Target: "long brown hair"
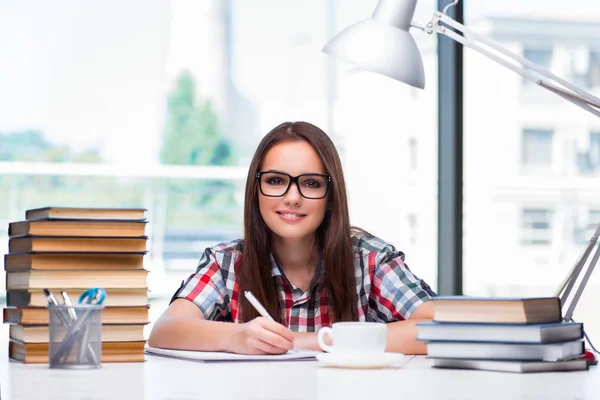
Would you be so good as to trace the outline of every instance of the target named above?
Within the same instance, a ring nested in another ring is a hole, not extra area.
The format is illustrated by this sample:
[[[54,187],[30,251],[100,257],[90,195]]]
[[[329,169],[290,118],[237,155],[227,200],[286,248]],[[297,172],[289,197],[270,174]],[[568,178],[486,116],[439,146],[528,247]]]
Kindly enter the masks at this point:
[[[305,141],[311,145],[324,164],[325,172],[332,180],[329,194],[327,210],[323,221],[315,233],[320,254],[324,254],[325,270],[325,283],[331,302],[328,306],[333,309],[335,321],[358,320],[357,299],[351,232],[345,183],[340,158],[332,141],[321,129],[307,122],[285,122],[272,129],[260,142],[250,165],[246,182],[244,213],[244,238],[242,264],[237,274],[240,287],[239,306],[242,321],[249,321],[260,315],[249,303],[243,294],[245,290],[250,290],[277,322],[283,322],[278,295],[271,273],[271,254],[270,231],[263,220],[259,210],[257,172],[259,172],[267,153],[274,145],[286,141]]]

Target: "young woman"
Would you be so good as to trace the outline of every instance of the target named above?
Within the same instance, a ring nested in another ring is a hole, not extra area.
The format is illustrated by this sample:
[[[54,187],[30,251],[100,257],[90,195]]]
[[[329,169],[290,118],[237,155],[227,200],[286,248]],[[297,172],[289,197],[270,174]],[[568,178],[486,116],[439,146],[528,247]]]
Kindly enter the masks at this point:
[[[434,294],[426,283],[415,276],[404,263],[404,254],[385,242],[350,225],[345,182],[339,157],[332,141],[321,129],[306,122],[287,122],[276,127],[262,139],[251,162],[246,183],[244,214],[244,239],[221,244],[206,249],[196,270],[176,292],[169,307],[156,322],[149,338],[149,345],[154,347],[253,354],[283,353],[295,347],[318,350],[316,331],[337,321],[374,321],[388,324],[387,350],[411,354],[424,354],[427,347],[421,342],[417,342],[415,322],[433,319],[433,302],[427,302]],[[262,318],[242,293],[250,290],[275,320]]]

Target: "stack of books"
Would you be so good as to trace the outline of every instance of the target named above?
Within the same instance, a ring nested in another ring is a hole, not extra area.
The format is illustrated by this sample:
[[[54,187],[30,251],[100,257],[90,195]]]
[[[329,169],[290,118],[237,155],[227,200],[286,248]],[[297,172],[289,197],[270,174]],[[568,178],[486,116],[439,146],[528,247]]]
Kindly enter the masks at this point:
[[[580,357],[586,353],[583,338],[583,323],[562,322],[561,306],[558,297],[538,298],[480,298],[460,296],[448,296],[434,298],[434,322],[418,323],[418,340],[427,342],[428,358],[432,358],[434,367],[443,368],[472,369],[511,372],[534,372],[587,370],[589,366],[588,361]]]
[[[145,333],[144,328],[149,322],[147,272],[144,268],[147,237],[144,232],[147,222],[144,209],[78,208],[49,207],[40,209],[26,210],[25,221],[9,222],[9,252],[3,257],[6,274],[7,306],[3,311],[3,322],[9,324],[9,356],[12,360],[28,363],[47,363],[49,343],[49,313],[43,289],[47,288],[60,300],[62,291],[66,292],[72,302],[76,303],[82,292],[89,288],[99,287],[105,289],[107,294],[102,313],[102,362],[144,362]]]

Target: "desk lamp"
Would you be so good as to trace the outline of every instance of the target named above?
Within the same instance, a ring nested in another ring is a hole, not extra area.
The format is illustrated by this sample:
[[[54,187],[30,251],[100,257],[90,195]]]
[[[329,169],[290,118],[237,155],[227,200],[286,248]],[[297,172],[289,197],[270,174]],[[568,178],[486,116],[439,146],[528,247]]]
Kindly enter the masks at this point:
[[[414,39],[408,30],[412,27],[419,29],[429,34],[436,33],[444,35],[482,54],[517,73],[523,77],[551,91],[584,109],[600,117],[600,99],[555,75],[534,63],[507,50],[497,43],[471,30],[454,20],[446,14],[448,9],[457,4],[458,0],[446,6],[442,12],[435,12],[431,20],[425,26],[412,21],[417,0],[379,0],[371,18],[357,22],[341,32],[326,44],[322,52],[366,70],[384,75],[417,88],[424,89],[425,81],[422,59]]]
[[[412,21],[417,0],[379,0],[371,18],[357,22],[342,31],[325,45],[322,52],[366,70],[384,75],[417,88],[423,89],[425,85],[424,70],[421,56],[414,39],[408,30],[413,27],[430,34],[435,32],[446,36],[459,43],[480,53],[555,94],[595,115],[600,117],[600,99],[555,75],[534,63],[507,50],[497,43],[467,28],[447,15],[447,10],[458,3],[458,0],[446,6],[442,12],[435,12],[431,20],[425,26]],[[600,226],[598,226],[586,250],[571,270],[554,295],[560,299],[562,309],[566,309],[562,320],[571,321],[575,307],[600,256],[600,247],[597,248],[573,297],[569,298],[575,286],[576,282],[597,242],[600,235]]]

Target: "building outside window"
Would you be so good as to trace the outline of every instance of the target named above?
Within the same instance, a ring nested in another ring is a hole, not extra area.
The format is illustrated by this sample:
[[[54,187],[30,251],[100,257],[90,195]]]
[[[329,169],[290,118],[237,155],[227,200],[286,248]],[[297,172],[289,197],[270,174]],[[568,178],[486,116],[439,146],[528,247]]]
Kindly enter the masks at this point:
[[[594,88],[600,86],[600,51],[591,51],[589,57],[589,71],[588,75],[589,83],[588,81],[589,87]]]
[[[596,208],[597,209],[590,209],[584,214],[582,219],[577,222],[574,227],[574,239],[577,244],[582,244],[587,245],[598,227],[600,223],[600,209]]]
[[[416,171],[418,167],[417,143],[417,138],[411,137],[408,142],[409,158],[409,169],[412,171]]]
[[[525,167],[551,167],[552,163],[553,131],[545,129],[531,129],[527,128],[523,130],[522,155],[522,165]]]
[[[552,49],[531,49],[525,48],[523,52],[523,57],[528,60],[547,70],[550,69],[552,58],[553,53]],[[524,85],[530,85],[535,83],[523,78]]]
[[[549,209],[525,208],[522,214],[522,232],[521,243],[527,245],[547,245],[552,243],[552,227],[553,211]]]
[[[596,170],[600,167],[600,132],[590,132],[590,147],[588,152],[589,156],[590,163],[593,169]]]
[[[600,169],[600,132],[590,132],[588,141],[583,149],[578,149],[576,155],[577,165],[580,173],[584,175],[596,174]]]
[[[407,217],[408,221],[409,235],[409,242],[412,246],[413,245],[417,243],[417,214],[413,213],[409,213]]]

